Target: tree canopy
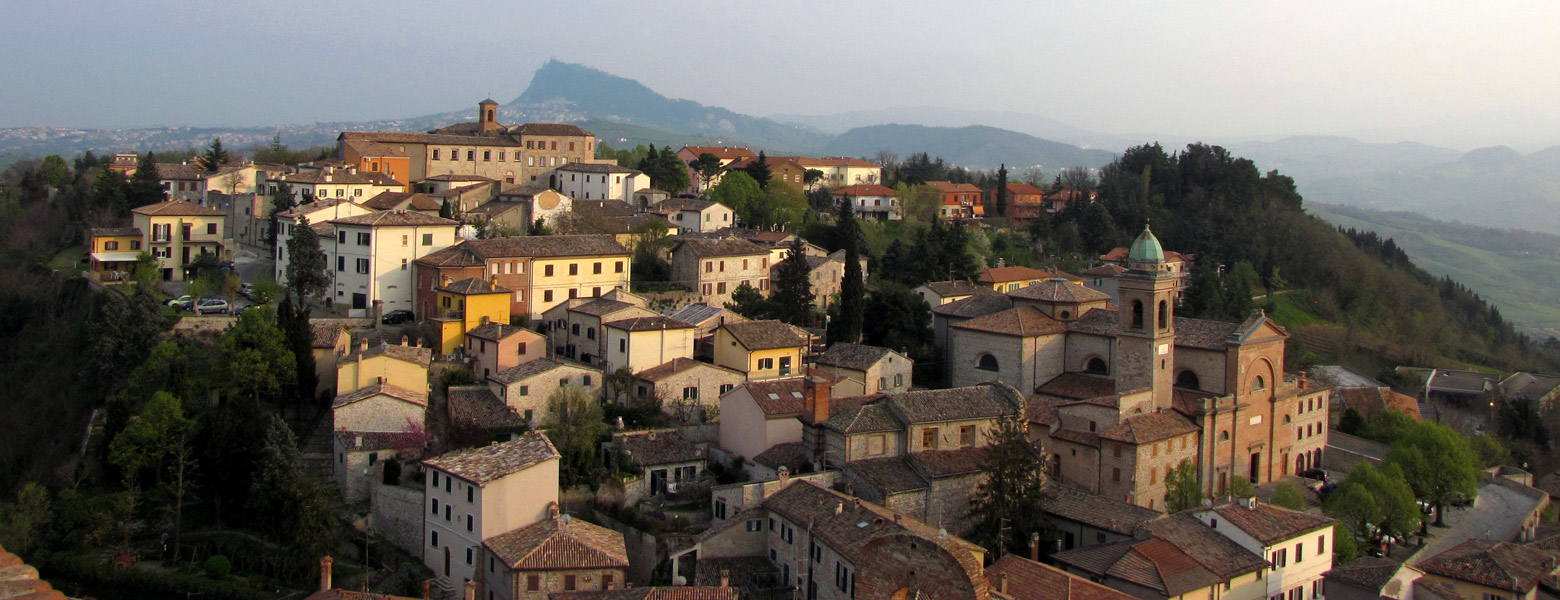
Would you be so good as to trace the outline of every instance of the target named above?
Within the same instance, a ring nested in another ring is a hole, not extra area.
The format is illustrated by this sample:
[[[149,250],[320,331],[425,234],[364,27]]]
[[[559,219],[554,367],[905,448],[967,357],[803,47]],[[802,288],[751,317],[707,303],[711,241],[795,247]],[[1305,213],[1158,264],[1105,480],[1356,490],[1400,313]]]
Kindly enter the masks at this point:
[[[1026,553],[1031,535],[1047,528],[1043,507],[1048,495],[1045,491],[1045,458],[1027,437],[1025,421],[1019,415],[1000,418],[996,428],[986,434],[987,445],[981,468],[984,479],[977,485],[971,500],[970,516],[978,521],[970,538],[998,555],[1008,552]]]

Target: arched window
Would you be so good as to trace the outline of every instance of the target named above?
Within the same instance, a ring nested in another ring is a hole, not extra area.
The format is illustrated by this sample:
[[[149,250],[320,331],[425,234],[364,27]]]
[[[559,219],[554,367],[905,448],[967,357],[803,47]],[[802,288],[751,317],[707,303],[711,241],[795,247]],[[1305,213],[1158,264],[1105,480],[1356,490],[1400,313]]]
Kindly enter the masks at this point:
[[[1255,392],[1257,391],[1261,391],[1266,389],[1265,381],[1263,377],[1259,375],[1254,378],[1251,387],[1251,391]]]
[[[977,360],[976,368],[978,369],[990,371],[998,371],[999,369],[997,359],[990,354],[982,354]]]
[[[1143,329],[1144,325],[1144,306],[1140,300],[1134,300],[1132,304],[1132,321],[1131,328],[1137,330]]]
[[[1283,425],[1287,425],[1291,424],[1292,420],[1292,416],[1288,414],[1284,415]]]
[[[1108,373],[1108,367],[1104,361],[1098,357],[1093,357],[1088,360],[1083,371],[1086,373],[1103,375]]]
[[[1224,442],[1229,441],[1230,437],[1228,430],[1221,430],[1219,434],[1219,441]]]
[[[1168,328],[1168,322],[1169,314],[1167,302],[1164,299],[1158,302],[1157,321],[1157,326],[1160,331]]]
[[[1301,453],[1296,459],[1296,474],[1300,474],[1306,471],[1307,453]]]
[[[1175,386],[1187,389],[1200,390],[1200,380],[1196,373],[1188,369],[1180,372],[1176,379]]]

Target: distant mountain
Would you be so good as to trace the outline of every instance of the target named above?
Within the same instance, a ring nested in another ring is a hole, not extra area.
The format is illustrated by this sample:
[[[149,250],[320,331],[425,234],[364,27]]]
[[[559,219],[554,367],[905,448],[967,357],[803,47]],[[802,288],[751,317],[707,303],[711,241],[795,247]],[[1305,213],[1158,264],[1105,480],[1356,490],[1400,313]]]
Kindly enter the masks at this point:
[[[1524,156],[1505,146],[1473,150],[1452,160],[1431,165],[1334,177],[1296,178],[1299,190],[1308,201],[1359,207],[1382,211],[1408,211],[1447,221],[1457,221],[1489,227],[1523,229],[1560,235],[1560,149],[1552,148]]]
[[[971,125],[983,125],[1007,129],[1046,139],[1068,141],[1072,139],[1101,134],[1038,115],[1009,111],[992,111],[945,107],[895,107],[891,108],[851,111],[821,115],[776,114],[770,117],[781,122],[802,124],[828,133],[838,134],[855,128],[888,123],[910,123],[938,127],[959,127]]]
[[[688,100],[670,99],[655,92],[637,81],[609,74],[594,68],[552,60],[538,69],[526,90],[507,107],[528,113],[552,111],[575,113],[586,119],[621,123],[674,133],[703,136],[728,143],[739,140],[748,145],[780,153],[815,153],[830,139],[828,135],[810,128],[737,113],[724,108],[708,106]]]
[[[1338,136],[1292,136],[1272,141],[1229,142],[1223,145],[1238,154],[1253,160],[1264,171],[1275,169],[1300,181],[1308,181],[1331,177],[1418,168],[1445,163],[1457,159],[1460,153],[1455,150],[1411,142],[1403,142],[1386,144],[1370,143],[1351,138]]]
[[[1017,169],[1039,166],[1051,171],[1064,167],[1078,166],[1099,167],[1117,158],[1115,153],[1102,150],[1090,150],[989,126],[935,127],[916,125],[887,124],[856,128],[845,132],[828,144],[824,150],[826,154],[846,156],[871,156],[881,149],[891,150],[903,158],[914,152],[926,152],[935,157],[939,156],[954,164],[971,168],[995,168],[1001,164]]]

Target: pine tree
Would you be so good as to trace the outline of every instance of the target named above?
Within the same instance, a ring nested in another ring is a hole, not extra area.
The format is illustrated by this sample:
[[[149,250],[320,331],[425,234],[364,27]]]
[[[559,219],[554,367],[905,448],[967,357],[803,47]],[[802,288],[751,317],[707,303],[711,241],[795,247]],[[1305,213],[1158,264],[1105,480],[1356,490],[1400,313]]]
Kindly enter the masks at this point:
[[[765,152],[761,150],[757,158],[751,161],[744,169],[754,181],[758,183],[760,189],[766,189],[771,177],[771,169],[767,162],[767,158]]]
[[[996,217],[1008,217],[1008,212],[1009,193],[1008,186],[1008,174],[1004,164],[1002,164],[997,173],[997,180],[995,196],[995,201]]]
[[[796,237],[788,249],[787,257],[777,265],[773,279],[771,299],[778,318],[790,324],[801,326],[807,325],[812,314],[814,295],[811,288],[810,271],[804,252],[804,244],[800,237]]]
[[[98,176],[91,189],[90,196],[90,204],[94,209],[105,212],[117,219],[129,216],[129,207],[127,197],[127,184],[122,174],[118,171],[106,170]]]
[[[656,162],[659,178],[652,181],[654,188],[673,194],[679,193],[689,188],[690,182],[687,165],[668,147],[660,156]]]
[[[296,227],[287,244],[288,265],[286,269],[287,286],[298,300],[299,306],[307,306],[309,297],[324,294],[330,282],[327,259],[322,249],[318,235],[311,229],[307,218],[300,216]]]
[[[1024,552],[1032,535],[1046,529],[1043,506],[1048,497],[1045,491],[1045,461],[1027,437],[1024,420],[1014,414],[1000,419],[996,429],[986,434],[987,445],[981,468],[984,479],[976,488],[969,515],[979,520],[970,538],[1000,556],[1007,551]]]
[[[227,164],[231,159],[229,154],[223,147],[219,136],[213,140],[206,150],[197,160],[198,164],[206,171],[211,172],[216,171],[220,167]]]
[[[135,173],[131,176],[127,189],[126,195],[130,208],[134,208],[160,203],[165,197],[156,161],[152,153],[149,152],[139,159]]]
[[[865,288],[860,267],[859,244],[859,229],[850,200],[846,198],[840,202],[837,217],[836,232],[843,245],[845,265],[841,287],[838,317],[830,323],[828,334],[830,343],[838,342],[859,343],[864,322]]]

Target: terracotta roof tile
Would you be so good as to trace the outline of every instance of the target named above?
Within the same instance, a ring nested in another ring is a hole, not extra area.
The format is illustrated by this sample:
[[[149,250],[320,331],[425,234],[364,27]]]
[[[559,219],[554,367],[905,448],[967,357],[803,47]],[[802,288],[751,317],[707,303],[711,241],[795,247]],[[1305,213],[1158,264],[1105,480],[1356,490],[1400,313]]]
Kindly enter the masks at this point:
[[[1199,428],[1177,412],[1170,410],[1163,410],[1150,413],[1129,416],[1117,424],[1106,428],[1099,432],[1101,438],[1114,440],[1132,444],[1142,444],[1151,443],[1198,431]]]
[[[542,374],[552,370],[566,366],[563,362],[546,358],[540,358],[490,375],[489,379],[505,384],[519,382]],[[581,368],[590,369],[582,365],[567,365]]]
[[[897,193],[894,189],[878,184],[858,184],[845,187],[832,191],[830,195],[837,196],[876,196],[897,197]]]
[[[1554,574],[1557,554],[1538,548],[1506,542],[1472,539],[1416,564],[1421,571],[1460,581],[1464,581],[1521,594],[1531,591],[1540,579]]]
[[[612,321],[604,324],[608,327],[631,332],[642,331],[693,329],[694,325],[663,316],[652,316],[648,317],[636,317]]]
[[[1176,337],[1176,345],[1209,350],[1225,350],[1228,339],[1239,330],[1240,324],[1182,317],[1175,317],[1174,322]]]
[[[1065,372],[1038,386],[1036,392],[1046,395],[1069,400],[1081,400],[1114,395],[1116,391],[1115,381],[1109,377],[1091,375],[1074,372]]]
[[[931,308],[934,314],[955,318],[974,318],[989,315],[1013,308],[1013,300],[1005,295],[994,293],[989,294],[981,293],[952,302]]]
[[[738,378],[743,376],[739,373],[726,368],[685,357],[679,357],[665,363],[644,370],[636,374],[639,379],[647,381],[656,381],[682,373],[692,369],[705,368],[717,370]]]
[[[576,125],[564,123],[526,123],[512,129],[512,132],[523,136],[527,135],[548,136],[594,136],[594,134]]]
[[[509,289],[499,286],[484,278],[469,278],[439,286],[436,290],[465,295],[498,294],[505,294],[512,293]]]
[[[1005,267],[993,267],[981,272],[977,278],[978,282],[990,284],[1049,278],[1054,274],[1050,271],[1022,266],[1009,266]]]
[[[614,440],[630,453],[635,463],[645,466],[703,461],[704,453],[699,447],[688,440],[675,430],[655,430],[614,434]]]
[[[379,211],[386,211],[401,208],[408,208],[419,211],[436,211],[442,209],[442,202],[431,197],[427,194],[388,191],[384,191],[361,203],[364,207]]]
[[[723,160],[734,160],[744,158],[755,157],[756,153],[745,147],[703,146],[686,146],[682,149],[688,151],[696,157],[706,153],[712,154]]]
[[[487,429],[522,428],[531,425],[519,413],[496,397],[487,385],[474,385],[470,386],[451,386],[447,392],[447,401],[448,411],[451,421]]]
[[[854,475],[873,487],[879,493],[885,496],[926,489],[929,485],[909,463],[908,457],[900,456],[887,457],[847,462],[844,466],[845,471]]]
[[[966,280],[945,281],[929,282],[923,285],[940,297],[945,298],[956,296],[969,296],[977,294],[999,294],[989,286],[982,286]]]
[[[631,253],[610,235],[600,234],[583,235],[525,236],[464,241],[460,245],[469,245],[476,255],[486,259],[527,257],[544,258],[598,256],[626,256]]]
[[[550,442],[542,433],[526,433],[511,441],[453,452],[422,461],[424,465],[441,470],[481,486],[491,481],[523,470],[540,463],[561,457]]]
[[[339,339],[340,334],[345,330],[342,323],[334,321],[311,320],[310,326],[312,342],[311,347],[317,349],[334,348]]]
[[[969,447],[960,449],[922,451],[911,454],[909,458],[921,466],[922,471],[935,478],[968,474],[980,471],[986,454],[986,447]]]
[[[1008,554],[985,571],[993,593],[1015,600],[1135,600],[1135,597],[1044,564],[1038,563],[1017,555]]]
[[[1109,300],[1110,296],[1101,292],[1091,289],[1070,281],[1062,276],[1052,278],[1008,293],[1012,298],[1057,303],[1071,303],[1104,302]]]
[[[524,332],[532,333],[538,338],[543,337],[528,328],[502,323],[490,322],[478,326],[467,332],[467,336],[476,337],[488,340],[500,341]]]
[[[1023,398],[1010,386],[994,383],[983,383],[972,386],[945,389],[912,391],[888,395],[887,400],[899,415],[910,424],[996,418],[1014,414],[1020,410]]]
[[[1108,308],[1089,310],[1075,320],[1067,322],[1069,332],[1081,333],[1104,336],[1114,336],[1118,332],[1119,322],[1117,311],[1107,305]]]
[[[1340,398],[1345,408],[1352,408],[1367,420],[1384,410],[1391,409],[1405,414],[1416,420],[1421,420],[1418,402],[1415,398],[1395,392],[1388,388],[1342,388],[1335,390],[1335,394]]]
[[[889,356],[892,351],[887,348],[860,344],[842,343],[835,343],[815,358],[815,363],[857,371],[866,371],[883,359]]]
[[[394,359],[419,365],[425,368],[431,364],[432,352],[429,348],[380,342],[381,343],[369,343],[366,350],[357,345],[341,360],[346,361],[354,361],[360,358],[367,359],[379,356],[386,356]]]
[[[998,334],[1025,337],[1062,334],[1068,331],[1066,323],[1054,319],[1038,309],[1031,306],[1022,306],[974,318],[953,324],[954,328]],[[963,301],[975,300],[981,296],[973,296]]]
[[[132,213],[154,216],[226,216],[224,212],[197,204],[178,200],[171,200],[134,208]]]
[[[485,539],[483,544],[511,570],[548,570],[629,567],[626,548],[622,533],[564,515]]]
[[[1395,577],[1405,564],[1384,557],[1362,556],[1348,563],[1336,565],[1324,575],[1329,584],[1336,581],[1376,592],[1380,592],[1385,585]]]
[[[884,507],[850,497],[805,480],[793,480],[788,486],[766,499],[763,506],[770,511],[796,523],[811,523],[815,534],[828,546],[847,556],[858,556],[868,543],[880,537],[898,534],[913,535],[947,549],[971,575],[977,575],[983,571],[975,553],[985,553],[980,547],[950,534],[940,534],[937,528]]]
[[[768,250],[747,240],[737,238],[705,239],[691,238],[682,240],[677,244],[678,248],[686,247],[695,257],[704,258],[738,256],[768,255]]]
[[[1047,498],[1043,505],[1045,512],[1057,517],[1073,521],[1122,535],[1133,535],[1147,523],[1165,515],[1157,511],[1106,497],[1088,493],[1080,489],[1053,479],[1046,482]]]
[[[350,225],[379,227],[402,226],[447,226],[454,227],[460,224],[456,221],[416,211],[381,211],[331,220],[330,223],[338,225]]]
[[[784,465],[792,473],[798,473],[805,472],[810,462],[810,457],[805,446],[802,442],[790,442],[775,445],[751,458],[752,462],[777,470]]]
[[[332,404],[332,408],[338,408],[377,396],[382,395],[386,396],[424,407],[428,406],[428,397],[426,391],[411,390],[388,384],[375,384],[336,396]]]
[[[673,587],[640,587],[588,592],[576,592],[554,593],[549,595],[549,600],[738,600],[739,596],[738,588],[732,587],[705,586],[677,586]]]
[[[768,320],[764,321],[751,321],[739,323],[728,323],[722,326],[737,342],[750,351],[806,346],[808,342],[807,336],[797,328],[779,321]]]
[[[956,184],[948,181],[928,181],[924,183],[936,188],[942,193],[979,194],[983,192],[977,187],[971,184],[965,183],[960,183]]]

